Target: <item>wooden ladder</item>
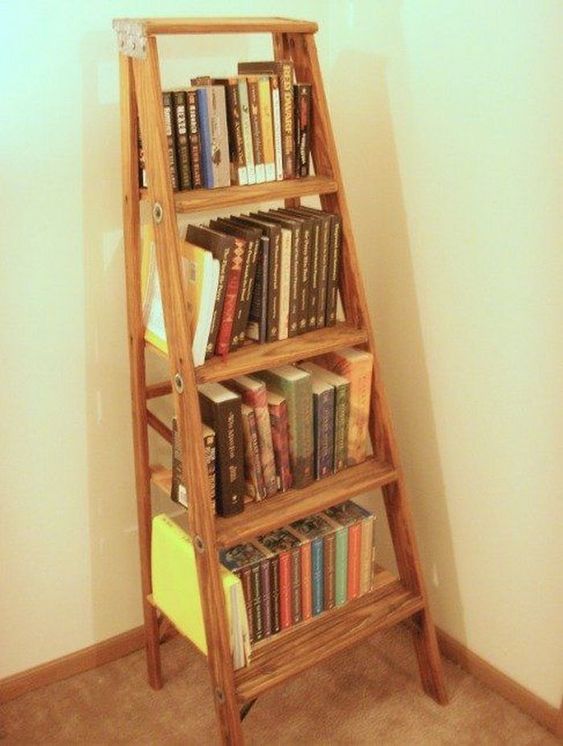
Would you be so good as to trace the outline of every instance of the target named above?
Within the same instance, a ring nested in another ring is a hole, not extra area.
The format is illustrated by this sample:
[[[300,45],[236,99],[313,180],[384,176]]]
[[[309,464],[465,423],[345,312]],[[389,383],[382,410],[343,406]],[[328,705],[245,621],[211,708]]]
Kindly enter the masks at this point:
[[[151,536],[151,482],[169,487],[170,474],[149,467],[148,426],[170,440],[170,428],[147,410],[148,399],[172,394],[178,421],[189,500],[189,530],[194,540],[208,646],[208,663],[223,743],[243,744],[241,721],[260,693],[342,650],[400,622],[410,619],[423,689],[440,704],[447,701],[438,646],[428,604],[404,482],[378,364],[370,322],[315,43],[316,23],[276,18],[197,18],[193,19],[123,19],[114,22],[120,44],[123,208],[134,445],[144,615],[149,682],[156,690],[162,686],[159,644],[167,620],[152,604],[150,558]],[[343,236],[340,290],[345,322],[271,344],[252,344],[229,355],[228,360],[213,358],[194,369],[187,311],[182,284],[177,214],[278,199],[295,206],[303,196],[318,194],[323,208],[341,215]],[[217,381],[333,351],[346,346],[364,347],[375,355],[370,426],[373,455],[364,462],[301,489],[248,505],[242,514],[226,519],[212,515],[202,437],[193,436],[202,429],[196,384],[208,381]],[[313,130],[312,153],[315,175],[299,179],[255,185],[173,193],[170,182],[156,36],[162,34],[208,34],[213,33],[271,33],[275,59],[293,59],[298,81],[313,83]],[[219,575],[218,550],[247,540],[367,491],[381,488],[399,570],[399,579],[383,569],[377,572],[372,592],[257,644],[248,668],[233,670],[222,586]],[[148,200],[152,213],[169,354],[170,380],[150,385],[146,383],[144,326],[142,312],[140,258],[140,200]],[[139,119],[149,181],[147,191],[139,189],[137,141]]]

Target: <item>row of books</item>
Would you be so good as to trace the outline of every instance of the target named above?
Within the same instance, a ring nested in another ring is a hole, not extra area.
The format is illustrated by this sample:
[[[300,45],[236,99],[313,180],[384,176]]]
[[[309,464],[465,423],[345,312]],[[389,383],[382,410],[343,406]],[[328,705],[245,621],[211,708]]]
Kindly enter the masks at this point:
[[[221,563],[241,579],[251,643],[257,642],[330,609],[339,606],[371,590],[374,573],[374,514],[352,501],[347,501],[250,541],[222,551]]]
[[[321,479],[365,460],[368,438],[368,425],[373,362],[373,356],[367,351],[346,348],[296,365],[286,365],[219,383],[201,384],[198,388],[211,497],[217,512],[224,516],[240,513],[248,501],[259,501],[292,488],[303,488],[316,479]],[[187,507],[188,498],[182,476],[182,465],[177,426],[173,424],[173,466],[172,499]]]
[[[248,339],[261,343],[280,340],[336,323],[337,313],[339,265],[341,253],[341,221],[338,215],[311,207],[300,207],[265,211],[211,220],[208,225],[189,225],[182,245],[185,286],[191,322],[193,359],[196,367],[215,354],[223,356],[238,348]],[[167,348],[152,226],[148,223],[145,227],[143,271],[146,336],[152,343],[166,352]]]
[[[172,191],[254,184],[309,175],[311,124],[311,84],[294,82],[294,70],[292,61],[239,62],[237,76],[221,79],[204,76],[191,79],[192,86],[184,90],[163,91],[165,133],[167,138]],[[140,141],[139,154],[139,174],[141,186],[147,187],[147,176],[143,149]]]

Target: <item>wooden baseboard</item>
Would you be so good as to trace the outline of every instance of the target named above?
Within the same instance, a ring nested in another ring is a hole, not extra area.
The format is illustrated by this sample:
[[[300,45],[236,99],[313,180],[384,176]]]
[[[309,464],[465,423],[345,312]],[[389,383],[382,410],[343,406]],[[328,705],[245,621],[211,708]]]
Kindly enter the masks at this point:
[[[71,654],[0,680],[0,702],[7,702],[33,690],[103,665],[131,653],[144,647],[144,627],[138,627]],[[560,710],[552,706],[495,668],[442,630],[437,629],[438,640],[442,654],[459,665],[478,680],[523,711],[556,735],[563,737],[563,703]]]
[[[443,655],[459,665],[479,681],[527,714],[547,729],[557,735],[563,735],[563,702],[560,710],[552,706],[516,682],[471,651],[464,645],[443,631],[437,628],[437,635],[440,649]]]
[[[118,659],[144,647],[144,628],[141,626],[81,650],[0,680],[0,703],[12,700],[28,692],[46,685],[59,681]]]

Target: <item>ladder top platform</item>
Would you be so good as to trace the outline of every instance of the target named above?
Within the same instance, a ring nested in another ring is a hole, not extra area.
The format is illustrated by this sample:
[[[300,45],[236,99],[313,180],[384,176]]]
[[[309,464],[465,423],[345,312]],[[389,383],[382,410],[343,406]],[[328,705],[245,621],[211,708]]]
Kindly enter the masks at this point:
[[[129,32],[133,29],[145,36],[151,35],[239,33],[315,33],[318,29],[317,23],[308,21],[285,18],[271,17],[192,17],[188,18],[125,18],[113,20],[113,28],[118,32]]]

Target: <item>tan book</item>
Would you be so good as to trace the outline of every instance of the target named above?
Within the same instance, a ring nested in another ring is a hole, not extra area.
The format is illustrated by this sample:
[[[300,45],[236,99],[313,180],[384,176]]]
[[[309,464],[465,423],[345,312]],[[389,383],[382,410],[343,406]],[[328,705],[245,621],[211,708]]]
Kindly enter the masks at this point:
[[[274,143],[274,135],[270,76],[260,76],[258,80],[260,123],[262,137],[264,157],[265,177],[267,182],[276,180],[276,173]]]

